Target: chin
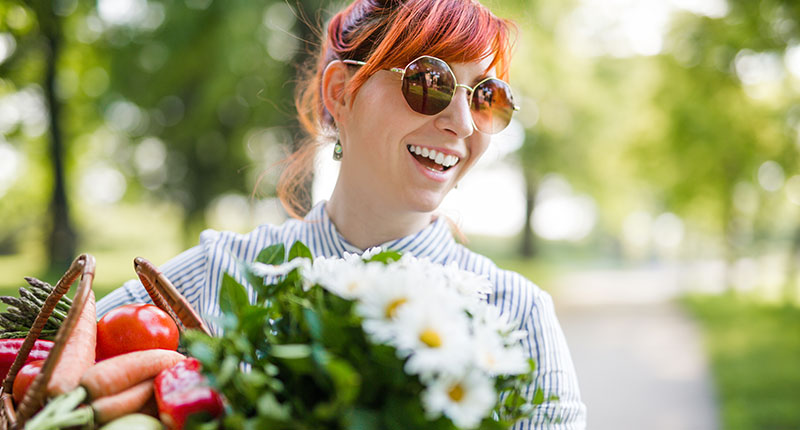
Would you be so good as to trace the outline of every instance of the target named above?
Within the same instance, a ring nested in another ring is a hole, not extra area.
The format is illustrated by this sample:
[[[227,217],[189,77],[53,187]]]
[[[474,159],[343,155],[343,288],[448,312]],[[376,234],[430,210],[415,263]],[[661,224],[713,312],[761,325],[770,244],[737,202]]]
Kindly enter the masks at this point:
[[[445,195],[441,193],[427,192],[421,192],[419,193],[415,193],[415,195],[407,196],[408,205],[410,210],[416,212],[423,212],[427,213],[435,211],[440,205],[444,199]]]

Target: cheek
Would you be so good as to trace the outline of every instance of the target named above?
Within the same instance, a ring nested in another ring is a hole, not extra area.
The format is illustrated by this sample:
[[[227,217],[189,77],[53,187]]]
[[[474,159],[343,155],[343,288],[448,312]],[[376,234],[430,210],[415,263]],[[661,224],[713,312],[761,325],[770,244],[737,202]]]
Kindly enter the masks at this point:
[[[490,143],[490,137],[485,135],[481,135],[479,136],[475,136],[475,139],[471,142],[469,147],[470,151],[470,167],[477,163],[480,158],[481,158],[488,148]]]
[[[469,151],[469,158],[463,169],[458,174],[455,180],[456,183],[461,180],[468,172],[472,170],[488,148],[490,140],[489,136],[475,136],[475,138],[470,142],[468,147]]]
[[[416,113],[409,108],[402,94],[400,80],[393,80],[391,76],[379,74],[372,77],[362,86],[353,102],[352,120],[362,132],[362,138],[373,140],[380,138],[388,139],[400,137],[424,125],[429,118]]]

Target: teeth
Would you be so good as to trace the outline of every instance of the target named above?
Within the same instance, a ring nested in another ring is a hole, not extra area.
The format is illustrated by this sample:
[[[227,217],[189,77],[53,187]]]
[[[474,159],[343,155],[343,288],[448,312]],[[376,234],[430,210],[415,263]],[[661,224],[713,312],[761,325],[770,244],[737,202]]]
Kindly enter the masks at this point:
[[[432,160],[436,163],[441,165],[445,167],[449,167],[454,165],[458,163],[459,158],[453,155],[449,155],[439,152],[435,150],[417,146],[413,145],[409,145],[408,148],[409,152],[428,158]]]

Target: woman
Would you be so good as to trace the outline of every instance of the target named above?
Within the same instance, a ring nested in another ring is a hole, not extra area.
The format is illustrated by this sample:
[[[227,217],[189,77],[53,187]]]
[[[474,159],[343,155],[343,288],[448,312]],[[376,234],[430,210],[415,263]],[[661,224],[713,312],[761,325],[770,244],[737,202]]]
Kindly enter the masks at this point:
[[[279,194],[287,210],[295,216],[302,211],[302,189],[312,165],[313,156],[326,137],[336,139],[333,157],[341,162],[340,174],[330,199],[314,206],[302,219],[290,220],[280,226],[264,225],[245,235],[207,230],[201,234],[200,244],[165,264],[162,269],[201,314],[219,314],[218,291],[222,274],[228,272],[241,279],[235,259],[253,261],[260,250],[271,244],[304,241],[315,255],[340,256],[345,252],[360,253],[369,247],[380,246],[445,263],[456,262],[461,268],[487,276],[496,288],[489,301],[517,320],[528,334],[522,344],[537,363],[536,385],[560,400],[543,404],[536,419],[518,424],[517,428],[584,428],[586,410],[581,402],[574,368],[549,295],[518,274],[497,268],[491,261],[456,243],[446,221],[434,213],[445,196],[483,155],[493,134],[506,127],[515,108],[508,85],[498,79],[507,79],[510,56],[510,23],[498,18],[474,0],[358,0],[332,18],[316,65],[302,84],[297,103],[301,121],[311,137],[303,148],[292,156],[279,185]],[[140,283],[131,281],[99,302],[98,310],[101,314],[123,303],[149,301]]]

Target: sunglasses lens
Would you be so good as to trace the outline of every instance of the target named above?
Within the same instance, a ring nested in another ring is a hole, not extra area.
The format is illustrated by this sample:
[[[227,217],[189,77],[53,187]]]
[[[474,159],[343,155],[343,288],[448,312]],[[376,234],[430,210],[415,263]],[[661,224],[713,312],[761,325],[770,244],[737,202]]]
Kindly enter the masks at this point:
[[[427,115],[434,115],[444,110],[451,101],[455,86],[454,76],[447,66],[443,61],[430,57],[423,57],[414,61],[406,67],[402,87],[403,94],[410,107],[416,112]]]
[[[514,103],[510,87],[504,82],[497,79],[488,79],[476,87],[472,96],[471,107],[473,118],[477,129],[484,133],[490,134],[494,134],[499,132],[506,128],[510,122],[514,109]]]

